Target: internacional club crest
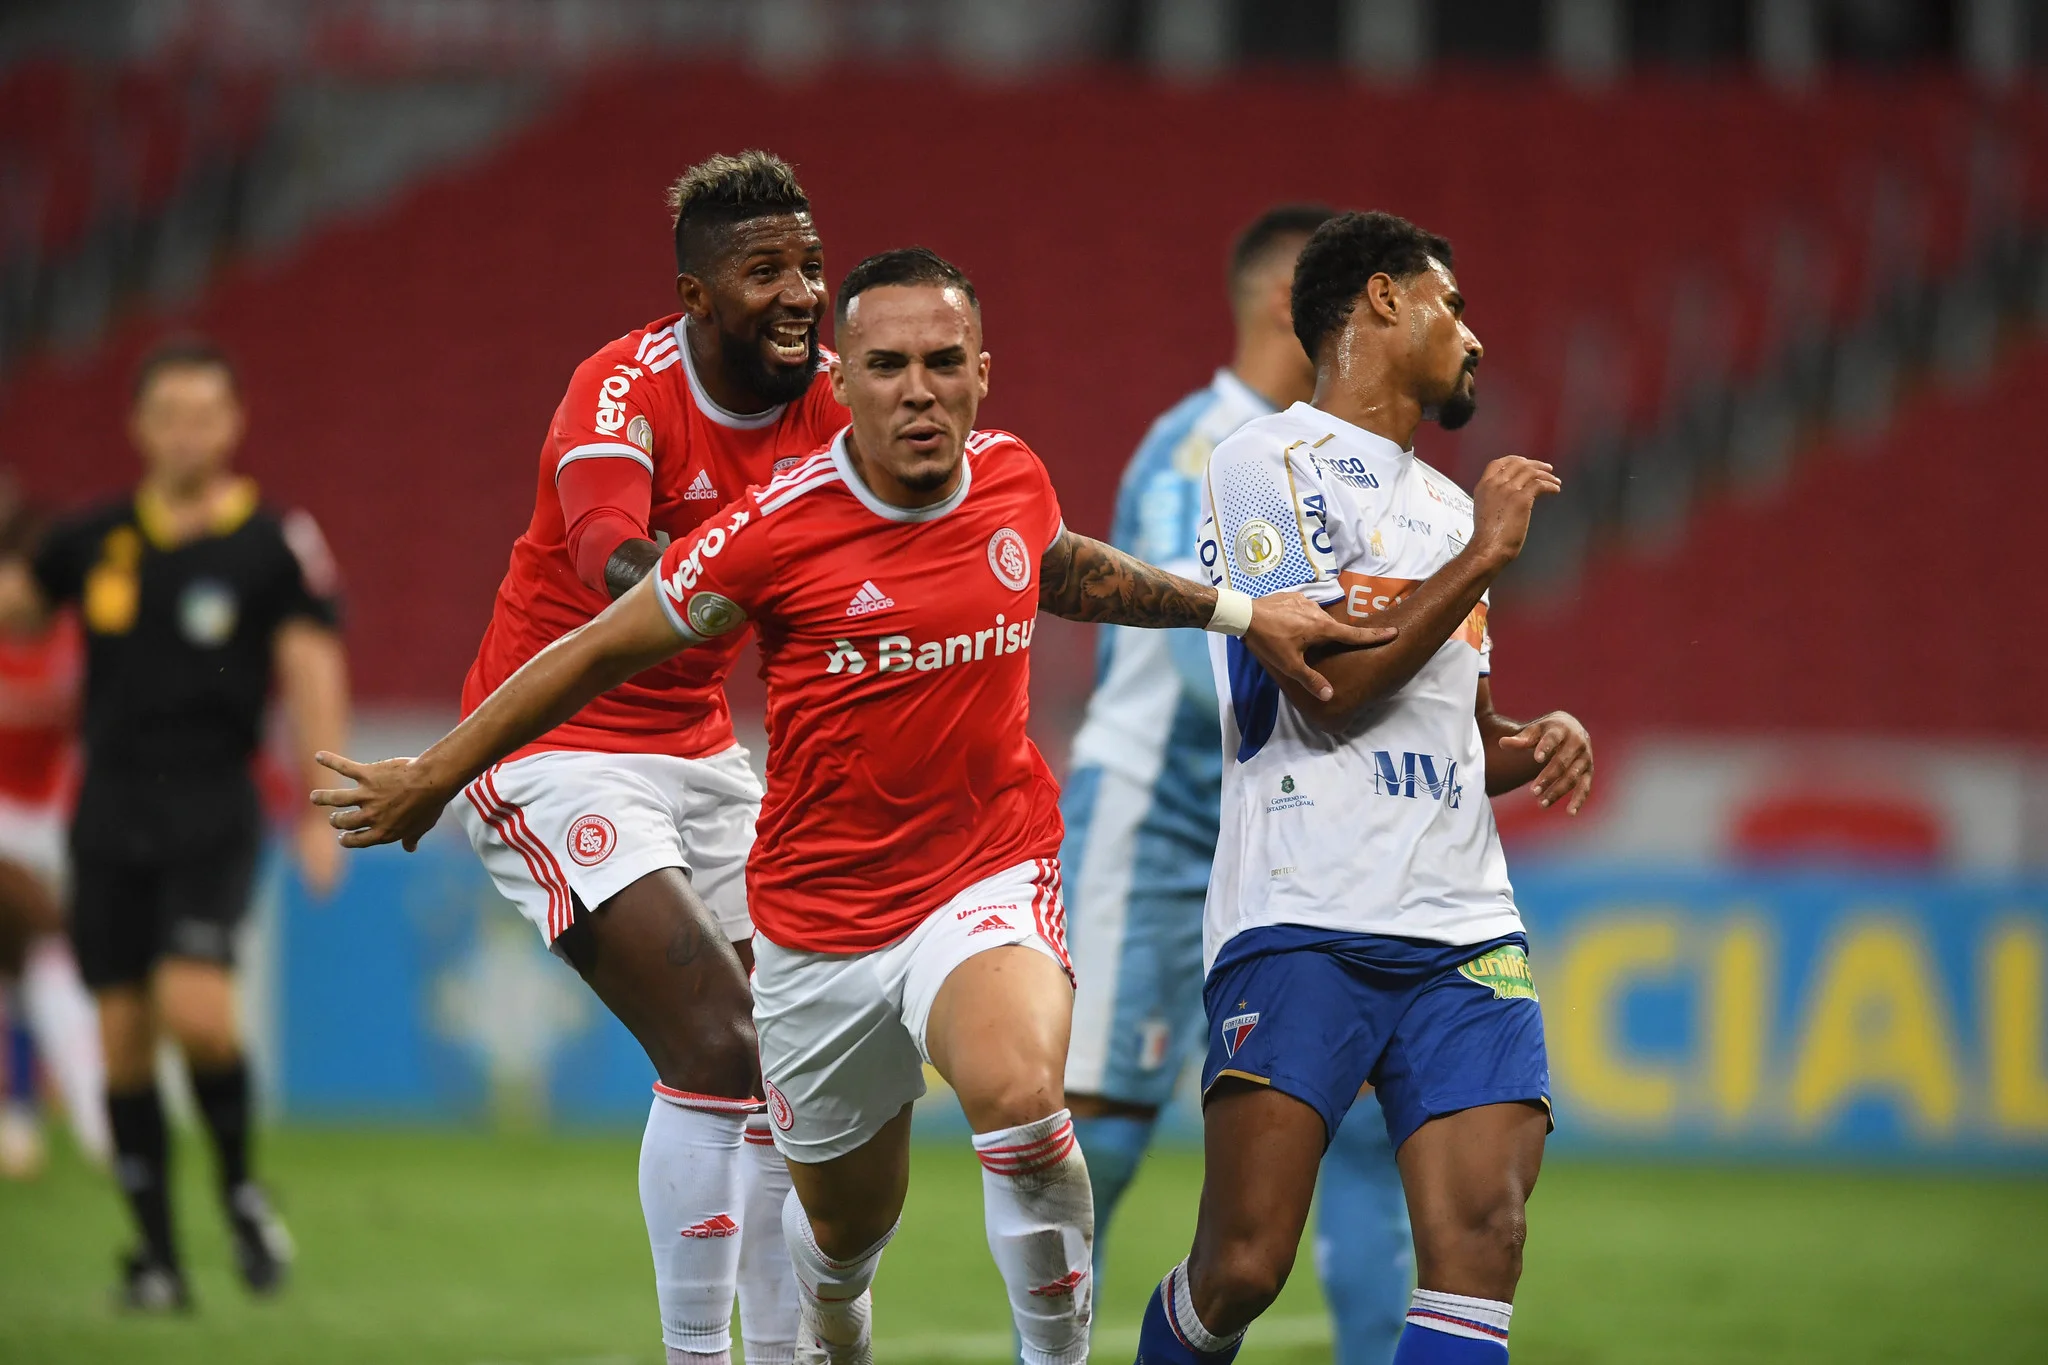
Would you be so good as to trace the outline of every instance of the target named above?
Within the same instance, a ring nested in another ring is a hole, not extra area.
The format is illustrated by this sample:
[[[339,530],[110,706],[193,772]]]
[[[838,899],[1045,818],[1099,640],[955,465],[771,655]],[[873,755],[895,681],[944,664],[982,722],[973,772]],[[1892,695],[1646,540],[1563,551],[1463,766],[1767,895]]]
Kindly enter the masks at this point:
[[[616,830],[609,820],[597,814],[585,814],[571,824],[568,835],[568,850],[572,858],[581,865],[588,867],[603,862],[616,845]]]
[[[793,1127],[793,1110],[780,1090],[770,1082],[765,1085],[769,1115],[776,1128],[787,1133]]]
[[[1023,538],[1013,528],[1003,527],[994,534],[988,544],[987,553],[990,566],[997,580],[1012,591],[1025,589],[1030,580],[1031,561]]]

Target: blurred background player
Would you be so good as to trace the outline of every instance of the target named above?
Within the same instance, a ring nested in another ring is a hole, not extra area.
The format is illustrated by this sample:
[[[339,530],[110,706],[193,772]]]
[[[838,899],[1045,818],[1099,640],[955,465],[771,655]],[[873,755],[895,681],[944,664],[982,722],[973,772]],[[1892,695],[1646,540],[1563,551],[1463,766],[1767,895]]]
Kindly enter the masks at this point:
[[[72,761],[83,657],[76,622],[66,615],[25,636],[0,635],[0,1020],[5,1026],[5,1102],[0,1107],[0,1174],[17,1179],[35,1174],[44,1159],[38,1090],[39,1062],[56,1086],[74,1136],[89,1159],[103,1166],[110,1153],[97,1018],[65,935],[61,900],[67,880],[64,827],[74,776]],[[0,577],[20,582],[30,571],[28,557],[41,526],[38,515],[19,500],[11,477],[0,475]]]
[[[752,935],[744,873],[763,790],[735,736],[724,687],[747,633],[741,631],[644,672],[488,769],[456,806],[464,830],[498,887],[639,1041],[658,1075],[640,1151],[640,1194],[654,1261],[665,1348],[672,1362],[726,1360],[735,1290],[751,1365],[784,1365],[796,1348],[797,1300],[779,1229],[789,1179],[765,1125],[748,988]],[[597,615],[651,571],[663,550],[744,491],[825,444],[847,421],[820,366],[819,330],[826,298],[821,242],[795,174],[772,154],[709,157],[672,184],[677,297],[684,308],[608,343],[576,369],[541,448],[533,519],[517,542],[462,698],[466,715],[539,650]]]
[[[144,358],[135,377],[129,432],[145,471],[133,495],[55,528],[36,552],[32,577],[12,578],[4,616],[35,629],[51,610],[75,605],[85,634],[84,766],[70,840],[73,871],[72,934],[82,972],[98,1002],[117,1175],[142,1241],[122,1262],[121,1297],[131,1309],[184,1308],[189,1300],[173,1233],[166,1121],[153,1070],[160,1035],[182,1051],[198,1110],[211,1136],[238,1269],[251,1291],[268,1294],[282,1284],[291,1244],[251,1171],[253,1091],[235,1006],[235,934],[247,910],[263,828],[252,770],[273,681],[282,695],[298,753],[339,742],[346,724],[347,683],[332,562],[317,526],[306,513],[273,514],[231,464],[245,431],[244,409],[227,356],[203,339],[171,340]],[[339,855],[317,816],[297,822],[301,871],[316,893],[333,886]]]
[[[1223,741],[1205,634],[1105,626],[1098,642],[1098,683],[1073,746],[1073,765],[1061,802],[1068,832],[1062,846],[1077,983],[1066,1079],[1068,1100],[1095,1193],[1098,1289],[1109,1223],[1186,1063],[1206,1038],[1202,1002],[1202,918],[1217,835]],[[1292,328],[1290,293],[1295,258],[1310,234],[1335,213],[1323,205],[1293,204],[1272,207],[1243,230],[1232,248],[1227,279],[1236,340],[1232,363],[1154,423],[1123,474],[1110,541],[1138,558],[1195,579],[1207,573],[1193,556],[1202,516],[1202,480],[1211,450],[1243,423],[1310,397],[1316,375]],[[1375,1102],[1359,1103],[1325,1155],[1317,1262],[1335,1318],[1342,1365],[1374,1365],[1389,1358],[1401,1329],[1413,1259],[1399,1179]]]

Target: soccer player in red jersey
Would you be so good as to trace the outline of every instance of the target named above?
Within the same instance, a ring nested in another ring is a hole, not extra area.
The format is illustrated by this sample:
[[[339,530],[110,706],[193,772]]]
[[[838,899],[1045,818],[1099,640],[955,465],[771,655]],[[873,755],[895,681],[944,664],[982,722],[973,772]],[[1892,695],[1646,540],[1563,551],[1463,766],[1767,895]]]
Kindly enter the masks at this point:
[[[1034,614],[1153,627],[1205,626],[1239,635],[1272,670],[1321,691],[1305,651],[1382,644],[1392,633],[1343,627],[1308,605],[1192,585],[1066,529],[1045,468],[1016,436],[971,428],[989,373],[976,298],[964,274],[916,247],[863,261],[841,285],[834,387],[853,412],[851,430],[666,549],[656,578],[539,655],[421,757],[366,765],[328,754],[320,760],[359,785],[314,793],[350,846],[419,839],[472,776],[595,696],[686,649],[714,646],[751,621],[759,632],[769,690],[769,791],[747,877],[758,931],[755,1006],[771,1118],[796,1186],[782,1219],[804,1298],[800,1359],[871,1361],[869,1287],[907,1188],[910,1111],[929,1060],[958,1093],[982,1161],[989,1245],[1006,1283],[1026,1365],[1078,1365],[1087,1357],[1092,1198],[1061,1095],[1071,1002],[1057,856],[1062,831],[1054,779],[1025,733]]]
[[[778,1228],[789,1180],[763,1117],[747,981],[752,933],[742,875],[762,791],[736,739],[722,686],[745,636],[738,631],[633,677],[473,777],[456,809],[494,882],[642,1043],[659,1076],[641,1149],[640,1184],[670,1361],[725,1360],[736,1282],[749,1365],[787,1365],[794,1350],[798,1304]],[[539,454],[534,517],[518,540],[462,699],[465,714],[554,639],[588,621],[653,569],[664,543],[684,537],[724,504],[828,440],[847,420],[820,366],[818,331],[826,307],[821,244],[795,175],[771,154],[710,157],[671,187],[681,311],[614,339],[576,369]]]

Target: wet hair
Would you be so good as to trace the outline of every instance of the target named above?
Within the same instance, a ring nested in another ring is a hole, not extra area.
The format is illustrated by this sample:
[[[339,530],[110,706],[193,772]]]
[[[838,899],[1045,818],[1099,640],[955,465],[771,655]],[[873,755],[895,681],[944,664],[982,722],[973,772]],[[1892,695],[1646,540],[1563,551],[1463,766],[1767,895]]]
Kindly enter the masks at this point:
[[[959,288],[978,314],[980,305],[973,286],[964,272],[929,248],[912,246],[878,253],[861,261],[844,278],[838,291],[835,307],[835,323],[844,326],[852,301],[867,290],[884,286],[923,285]]]
[[[1315,229],[1297,260],[1292,287],[1293,330],[1310,357],[1315,360],[1324,341],[1341,331],[1372,276],[1383,273],[1397,280],[1408,280],[1426,271],[1432,258],[1448,269],[1453,263],[1450,241],[1391,213],[1377,212],[1344,212]]]
[[[1324,204],[1292,203],[1270,207],[1244,228],[1236,238],[1231,249],[1227,279],[1234,298],[1252,273],[1269,262],[1278,248],[1298,237],[1304,239],[1337,215],[1336,210]]]
[[[131,404],[139,404],[155,380],[165,371],[181,369],[214,369],[223,373],[232,390],[239,391],[239,381],[234,366],[223,349],[209,339],[199,335],[180,335],[165,339],[146,352],[136,367],[131,387]]]
[[[757,218],[806,212],[810,204],[791,167],[772,153],[756,149],[733,155],[717,154],[689,168],[668,187],[667,202],[672,214],[677,272],[701,276],[714,267],[727,242],[728,231],[734,224]]]

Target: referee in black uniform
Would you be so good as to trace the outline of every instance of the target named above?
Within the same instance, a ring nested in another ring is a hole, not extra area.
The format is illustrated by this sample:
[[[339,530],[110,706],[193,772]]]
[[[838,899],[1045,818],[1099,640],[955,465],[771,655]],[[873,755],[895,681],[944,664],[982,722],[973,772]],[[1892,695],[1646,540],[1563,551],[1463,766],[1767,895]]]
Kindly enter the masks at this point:
[[[225,356],[207,342],[169,342],[145,358],[135,380],[130,432],[145,469],[134,495],[57,528],[38,550],[31,579],[0,590],[0,614],[24,622],[56,608],[75,607],[85,630],[84,773],[71,838],[74,877],[71,928],[80,968],[99,1005],[118,1178],[139,1230],[141,1244],[123,1260],[120,1294],[130,1308],[181,1309],[189,1301],[172,1231],[166,1125],[152,1066],[160,1029],[181,1047],[213,1146],[239,1270],[251,1290],[265,1294],[281,1285],[291,1245],[250,1171],[251,1085],[234,1008],[234,934],[247,909],[263,826],[252,770],[274,681],[293,725],[296,753],[339,748],[346,720],[346,673],[331,560],[314,523],[302,513],[274,515],[230,465],[245,428],[235,376]],[[317,811],[298,830],[300,865],[316,894],[328,890],[338,872],[338,850]]]

